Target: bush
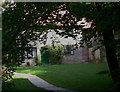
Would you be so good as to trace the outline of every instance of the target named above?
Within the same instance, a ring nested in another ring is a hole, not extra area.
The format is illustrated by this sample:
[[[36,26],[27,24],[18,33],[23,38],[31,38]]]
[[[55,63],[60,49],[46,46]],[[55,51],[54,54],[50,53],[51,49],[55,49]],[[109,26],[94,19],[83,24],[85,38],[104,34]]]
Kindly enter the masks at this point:
[[[35,58],[35,61],[36,65],[40,65],[40,60],[37,55]]]
[[[49,63],[52,64],[61,64],[63,56],[64,48],[62,45],[53,45],[55,46],[50,46],[48,47],[49,55]]]
[[[11,77],[15,74],[13,74],[14,72],[14,68],[12,67],[7,67],[3,65],[1,71],[0,71],[2,74],[2,80],[3,82],[7,82],[8,80],[12,80],[13,78]]]

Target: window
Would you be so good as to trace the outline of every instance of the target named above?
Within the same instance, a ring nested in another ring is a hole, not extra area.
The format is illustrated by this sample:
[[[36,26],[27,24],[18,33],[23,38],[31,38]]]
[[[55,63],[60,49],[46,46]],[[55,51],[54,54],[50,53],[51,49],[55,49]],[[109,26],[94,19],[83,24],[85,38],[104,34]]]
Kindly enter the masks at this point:
[[[74,55],[74,49],[73,45],[67,45],[65,46],[64,47],[64,51],[65,55]]]
[[[30,58],[28,59],[33,58],[37,56],[37,51],[36,47],[26,47],[26,51],[24,52],[25,54],[24,53],[25,58]]]

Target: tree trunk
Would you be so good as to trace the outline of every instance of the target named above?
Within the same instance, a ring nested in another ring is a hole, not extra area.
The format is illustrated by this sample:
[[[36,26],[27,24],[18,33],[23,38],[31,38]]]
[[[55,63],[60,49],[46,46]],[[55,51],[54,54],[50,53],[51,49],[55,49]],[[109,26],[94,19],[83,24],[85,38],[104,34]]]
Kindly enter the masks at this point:
[[[100,24],[100,27],[103,33],[104,44],[106,49],[106,56],[108,64],[108,65],[112,79],[114,83],[116,83],[119,75],[118,70],[119,68],[117,60],[116,52],[116,48],[114,36],[112,27],[113,23],[112,18],[111,20],[112,16],[111,16],[112,14],[113,13],[107,10],[102,8],[104,7],[101,6],[101,3],[94,3],[96,4],[96,8],[99,14],[100,13],[99,17],[98,18],[100,21],[97,23]]]
[[[111,75],[112,78],[114,83],[118,82],[117,81],[118,75],[118,71],[117,71],[119,67],[118,65],[116,53],[116,48],[115,41],[112,29],[111,27],[106,27],[106,30],[103,30],[103,34],[104,42],[106,50],[106,56],[107,60]]]

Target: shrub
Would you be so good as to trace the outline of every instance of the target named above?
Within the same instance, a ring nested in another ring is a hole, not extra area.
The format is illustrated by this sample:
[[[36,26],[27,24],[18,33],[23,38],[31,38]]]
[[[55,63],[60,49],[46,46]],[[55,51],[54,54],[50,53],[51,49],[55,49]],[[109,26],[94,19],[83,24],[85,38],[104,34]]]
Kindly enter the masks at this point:
[[[15,70],[16,70],[14,66],[10,65],[12,66],[8,66],[2,65],[1,69],[0,67],[0,72],[2,76],[2,88],[3,92],[5,88],[6,89],[8,90],[11,89],[14,85],[13,81],[13,77]],[[9,88],[10,89],[8,89],[8,88]]]
[[[36,65],[40,65],[40,60],[37,55],[35,58],[35,61]]]
[[[55,46],[50,46],[48,47],[49,55],[49,63],[52,64],[61,64],[63,56],[64,48],[62,45],[53,45]]]
[[[0,72],[2,73],[2,81],[5,82],[9,80],[10,80],[14,79],[11,77],[15,74],[13,74],[14,72],[14,68],[12,67],[7,67],[3,65]]]

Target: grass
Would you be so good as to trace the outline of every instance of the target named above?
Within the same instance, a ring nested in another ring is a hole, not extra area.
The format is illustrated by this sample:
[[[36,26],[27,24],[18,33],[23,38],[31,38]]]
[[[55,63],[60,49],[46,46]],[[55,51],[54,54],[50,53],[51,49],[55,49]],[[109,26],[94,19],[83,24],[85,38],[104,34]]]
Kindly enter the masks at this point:
[[[2,84],[3,88],[2,86],[2,91],[12,92],[15,91],[13,92],[19,91],[24,92],[22,91],[28,92],[33,91],[31,92],[36,91],[40,92],[38,91],[43,92],[45,91],[45,90],[41,88],[39,88],[33,85],[29,80],[24,78],[20,78],[14,77],[14,79],[6,83],[4,83]],[[46,90],[46,92],[47,92],[47,91]]]
[[[96,64],[90,63],[88,64],[69,64],[53,65],[42,66],[26,67],[19,67],[17,68],[17,72],[33,74],[34,75],[36,75],[41,78],[57,86],[74,90],[107,90],[112,88],[113,84],[111,78],[108,73],[103,73],[99,74],[99,72],[106,70],[106,71],[109,70],[107,65],[106,63],[102,63]]]

